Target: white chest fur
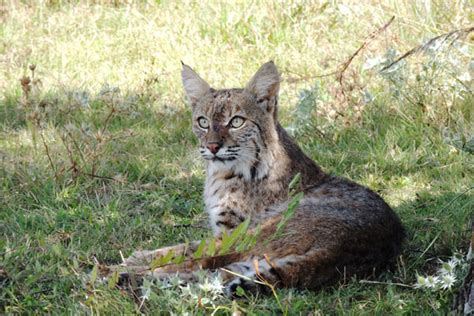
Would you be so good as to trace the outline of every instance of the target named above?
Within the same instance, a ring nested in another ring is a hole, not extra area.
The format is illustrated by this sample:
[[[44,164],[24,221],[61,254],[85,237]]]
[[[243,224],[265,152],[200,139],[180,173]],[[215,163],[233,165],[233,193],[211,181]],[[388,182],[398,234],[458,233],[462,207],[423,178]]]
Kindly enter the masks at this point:
[[[204,199],[206,210],[208,213],[211,227],[215,236],[221,235],[221,227],[216,224],[220,221],[220,216],[225,213],[234,199],[230,191],[231,187],[238,187],[240,190],[243,186],[236,183],[242,181],[247,177],[250,178],[249,168],[247,164],[243,162],[231,164],[217,161],[213,162],[209,162],[207,166],[207,174],[204,192]]]
[[[222,227],[219,223],[231,229],[250,216],[260,212],[270,206],[285,195],[277,179],[280,177],[278,169],[283,172],[286,168],[279,168],[278,163],[285,163],[286,159],[280,159],[276,164],[275,153],[269,150],[261,154],[261,159],[253,171],[254,161],[247,161],[243,159],[233,163],[216,161],[208,162],[207,167],[207,175],[205,184],[204,197],[205,206],[209,216],[211,226],[215,236],[220,235]],[[270,172],[273,168],[274,172]],[[232,225],[225,225],[228,223]]]
[[[219,226],[215,223],[218,221],[218,215],[222,213],[225,206],[225,194],[227,187],[227,182],[224,178],[212,177],[208,177],[205,184],[204,197],[205,206],[208,213],[211,227],[215,236],[220,235],[221,231]]]

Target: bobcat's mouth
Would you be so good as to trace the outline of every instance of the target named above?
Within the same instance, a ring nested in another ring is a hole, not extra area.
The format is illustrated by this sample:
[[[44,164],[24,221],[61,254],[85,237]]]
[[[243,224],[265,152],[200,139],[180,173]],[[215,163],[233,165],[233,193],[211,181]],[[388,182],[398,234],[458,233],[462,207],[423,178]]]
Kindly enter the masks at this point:
[[[203,159],[214,162],[217,161],[224,162],[237,160],[239,157],[238,150],[232,148],[224,148],[215,154],[210,152],[208,149],[202,148],[200,150],[201,156],[202,154]]]
[[[219,161],[223,162],[228,161],[232,161],[237,159],[238,158],[234,156],[228,157],[221,157],[215,156],[210,159],[210,160],[215,161]]]

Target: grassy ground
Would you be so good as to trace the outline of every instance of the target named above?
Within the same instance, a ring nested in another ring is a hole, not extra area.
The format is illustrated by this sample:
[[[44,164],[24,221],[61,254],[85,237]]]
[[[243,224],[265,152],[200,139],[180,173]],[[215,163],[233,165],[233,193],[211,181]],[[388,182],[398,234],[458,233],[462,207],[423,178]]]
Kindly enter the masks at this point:
[[[251,313],[327,314],[448,313],[460,281],[448,289],[414,287],[418,276],[436,275],[440,260],[447,260],[455,253],[465,254],[473,209],[474,151],[472,34],[436,42],[380,74],[379,70],[404,52],[440,34],[469,26],[473,19],[472,3],[460,1],[365,1],[354,4],[279,2],[274,1],[227,3],[157,1],[149,4],[70,4],[66,1],[20,2],[7,0],[0,4],[0,254],[0,312],[5,313],[131,313],[167,311],[180,314],[186,311],[197,314],[243,312]],[[260,64],[272,58],[283,72],[281,119],[309,155],[326,170],[364,183],[381,193],[401,217],[408,230],[408,240],[395,270],[367,284],[351,279],[321,292],[278,291],[275,296],[233,302],[199,288],[145,284],[146,299],[135,299],[126,293],[93,280],[90,273],[94,266],[119,262],[136,249],[148,249],[208,236],[201,197],[204,174],[190,127],[190,112],[185,105],[180,80],[180,59],[192,66],[216,87],[242,86]],[[368,35],[395,15],[395,21],[357,54],[339,82],[333,72],[360,47]]]

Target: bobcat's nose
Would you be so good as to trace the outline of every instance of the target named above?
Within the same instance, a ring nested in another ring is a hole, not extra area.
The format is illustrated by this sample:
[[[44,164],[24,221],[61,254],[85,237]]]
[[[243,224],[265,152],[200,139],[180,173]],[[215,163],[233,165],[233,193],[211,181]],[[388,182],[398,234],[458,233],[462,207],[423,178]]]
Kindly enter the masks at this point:
[[[211,142],[213,143],[208,143],[206,146],[212,154],[216,154],[218,152],[222,145],[221,143]]]

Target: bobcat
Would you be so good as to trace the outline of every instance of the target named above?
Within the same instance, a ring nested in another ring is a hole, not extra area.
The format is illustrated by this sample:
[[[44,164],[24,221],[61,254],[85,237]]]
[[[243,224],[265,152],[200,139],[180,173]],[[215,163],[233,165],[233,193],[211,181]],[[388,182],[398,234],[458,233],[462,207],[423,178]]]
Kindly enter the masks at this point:
[[[278,95],[280,83],[280,74],[272,61],[263,64],[244,89],[214,89],[187,65],[182,64],[182,79],[185,91],[192,108],[192,128],[200,143],[199,152],[205,160],[207,174],[205,184],[204,199],[214,236],[219,237],[224,231],[231,231],[250,217],[250,229],[254,229],[258,224],[261,230],[255,247],[245,252],[198,260],[188,260],[181,264],[169,265],[150,271],[149,266],[152,259],[165,255],[171,250],[177,255],[191,256],[198,246],[199,242],[168,247],[152,251],[138,251],[123,263],[129,270],[162,278],[178,273],[182,279],[193,280],[194,270],[203,269],[220,273],[226,285],[227,294],[233,296],[239,286],[248,291],[256,291],[268,288],[252,280],[263,279],[268,283],[278,287],[292,287],[308,289],[316,289],[336,282],[343,277],[366,276],[387,266],[399,254],[404,235],[404,230],[398,217],[379,195],[368,189],[349,180],[327,174],[307,156],[301,150],[285,131],[278,122]],[[299,191],[305,193],[277,239],[271,239],[288,206],[289,184],[296,174],[300,174]]]

